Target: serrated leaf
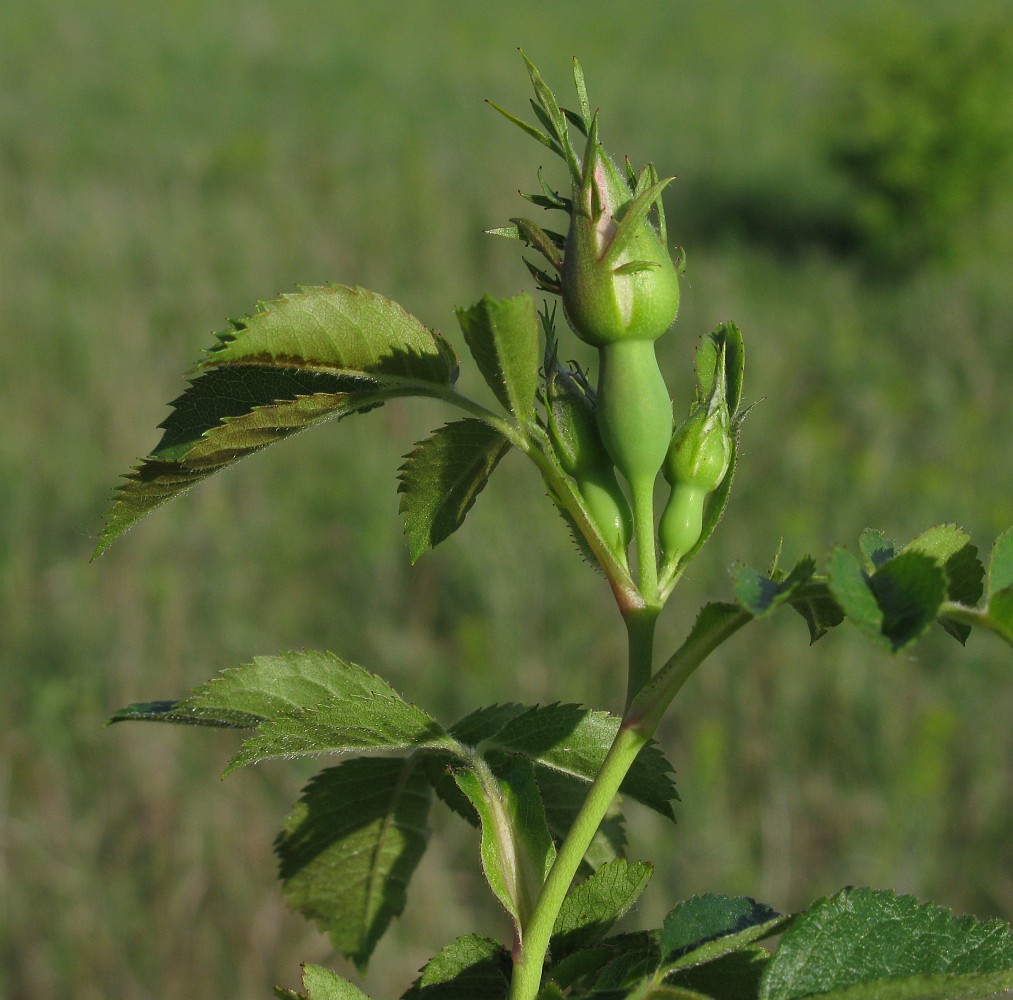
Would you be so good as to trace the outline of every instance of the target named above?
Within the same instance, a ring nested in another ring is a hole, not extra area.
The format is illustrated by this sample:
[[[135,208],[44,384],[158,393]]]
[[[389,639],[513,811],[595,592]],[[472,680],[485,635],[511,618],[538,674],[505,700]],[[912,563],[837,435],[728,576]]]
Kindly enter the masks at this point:
[[[994,542],[990,555],[988,574],[988,593],[990,601],[992,596],[1013,586],[1013,526],[1002,533]]]
[[[706,997],[710,1000],[756,1000],[763,973],[770,959],[769,953],[761,946],[750,947],[746,946],[729,952],[702,964],[679,969],[667,980],[671,985],[695,991],[698,996]]]
[[[869,586],[883,614],[882,631],[894,652],[901,649],[922,634],[935,621],[940,607],[947,595],[947,581],[944,569],[935,559],[916,550],[906,550],[876,570],[870,579]]]
[[[301,651],[256,658],[249,664],[227,669],[218,677],[196,688],[184,700],[143,703],[119,711],[111,721],[155,721],[234,728],[254,728],[267,719],[312,707],[329,699],[372,694],[397,698],[397,694],[384,680],[360,667],[325,651]]]
[[[832,628],[836,627],[844,621],[845,614],[825,584],[818,587],[808,588],[801,593],[793,595],[789,602],[791,606],[804,620],[809,630],[811,644],[816,642]]]
[[[457,316],[467,344],[485,380],[500,402],[523,427],[534,419],[534,403],[541,357],[539,341],[539,323],[534,300],[528,294],[498,301],[487,295],[469,309],[458,309]]]
[[[454,773],[455,780],[479,814],[481,825],[481,854],[483,869],[490,887],[513,919],[519,933],[523,931],[556,853],[547,827],[544,808],[534,776],[534,765],[526,758],[514,757],[494,773],[486,769],[461,768]]]
[[[987,616],[990,627],[1013,646],[1013,586],[992,594],[989,600]]]
[[[434,547],[458,529],[498,463],[511,445],[497,430],[483,421],[469,418],[445,425],[419,444],[406,458],[400,470],[398,491],[401,496],[400,509],[413,563],[430,547]]]
[[[878,638],[882,634],[883,614],[870,587],[861,565],[852,553],[842,547],[835,547],[828,560],[828,583],[830,591],[848,619],[868,634]]]
[[[108,513],[95,555],[99,555],[119,536],[147,514],[208,477],[276,441],[280,441],[324,420],[366,411],[399,394],[366,382],[347,379],[319,373],[250,367],[244,371],[211,372],[194,381],[189,390],[172,404],[178,409],[162,424],[166,431],[152,455],[126,476]]]
[[[269,759],[371,751],[404,752],[426,749],[455,751],[457,744],[430,715],[395,695],[370,692],[327,699],[312,706],[274,717],[261,723],[257,734],[246,741],[230,761],[225,771],[226,776],[239,767]]]
[[[620,727],[621,720],[606,713],[589,710],[576,705],[555,704],[534,707],[510,720],[502,729],[487,741],[487,747],[523,754],[540,764],[589,782],[595,777]],[[678,797],[670,776],[672,768],[654,743],[646,745],[634,762],[621,786],[621,792],[669,818],[674,818],[671,802]]]
[[[512,970],[512,963],[506,950],[496,942],[478,935],[470,935],[455,939],[427,963],[418,979],[403,996],[403,1000],[505,1000],[509,987],[508,980]]]
[[[746,896],[722,896],[716,893],[705,893],[677,904],[669,913],[661,927],[660,945],[667,962],[697,951],[702,946],[719,938],[732,937],[736,939],[739,932],[750,931],[782,919],[781,915],[766,905]],[[756,938],[748,938],[745,943],[749,943]],[[721,953],[731,948],[723,948]]]
[[[859,542],[859,548],[866,560],[868,572],[872,572],[897,554],[896,545],[879,529],[867,528],[862,531]]]
[[[594,978],[592,985],[594,995],[601,991],[628,989],[636,985],[646,976],[651,976],[658,967],[660,960],[660,948],[657,931],[643,931],[614,936],[606,940],[615,955],[600,970]]]
[[[570,888],[558,913],[553,929],[550,949],[553,955],[568,954],[597,944],[630,909],[643,891],[653,874],[653,865],[641,862],[630,862],[622,858],[618,858],[599,869],[588,879]]]
[[[971,543],[969,534],[953,524],[945,524],[930,529],[908,544],[903,551],[920,552],[932,558],[944,568],[947,583],[946,596],[949,600],[967,606],[975,606],[983,593],[984,568],[978,558],[977,548]],[[942,618],[938,623],[963,645],[970,632],[970,625]]]
[[[942,907],[890,892],[865,889],[849,889],[819,901],[798,917],[786,933],[764,975],[760,993],[761,1000],[789,1000],[874,984],[880,990],[889,990],[891,980],[907,977],[1013,974],[1013,936],[1008,925],[996,920],[981,921],[968,917],[956,918]],[[862,997],[891,997],[889,992],[863,992]]]
[[[350,982],[335,973],[320,966],[307,963],[303,965],[303,987],[306,991],[306,1000],[370,1000],[370,998]]]
[[[730,897],[718,894],[708,893],[684,901],[676,905],[665,918],[660,935],[660,941],[664,962],[673,969],[706,962],[776,932],[787,920],[771,908],[748,897]]]
[[[334,286],[303,289],[262,306],[250,317],[233,323],[234,329],[219,336],[220,343],[197,369],[202,373],[173,404],[174,409],[162,425],[165,434],[148,458],[127,476],[109,512],[94,555],[100,555],[112,541],[148,513],[214,473],[260,449],[326,419],[368,410],[395,396],[437,394],[449,388],[457,378],[458,364],[448,343],[393,302],[366,290]]]
[[[906,550],[886,561],[870,576],[864,572],[858,560],[845,549],[838,547],[831,554],[828,565],[830,591],[848,618],[868,634],[884,642],[894,653],[922,634],[935,619],[947,593],[947,578],[942,565],[933,557],[914,549]]]
[[[444,386],[452,384],[458,374],[457,360],[447,342],[392,300],[363,288],[332,285],[300,288],[298,292],[258,306],[257,312],[233,324],[233,330],[218,334],[219,340],[199,367],[205,369],[235,363],[289,367],[342,374],[364,375],[383,383],[426,383]]]
[[[967,546],[970,541],[970,536],[962,529],[951,523],[936,526],[924,532],[906,545],[902,551],[915,551],[920,552],[931,557],[944,566],[948,560]]]
[[[1009,997],[1009,991],[1013,989],[1013,971],[995,973],[952,975],[947,974],[893,978],[872,982],[819,995],[821,1000],[975,1000],[979,998],[992,998]]]
[[[801,586],[809,581],[815,569],[815,561],[809,556],[801,558],[788,575],[780,580],[760,573],[745,565],[737,567],[734,577],[734,591],[736,599],[742,607],[756,617],[764,615],[789,599]]]
[[[455,723],[448,730],[459,742],[472,747],[478,747],[481,742],[495,735],[510,721],[528,710],[530,706],[516,703],[505,703],[480,708],[471,712]]]
[[[431,797],[428,781],[414,759],[359,758],[322,771],[307,786],[299,802],[285,823],[275,845],[284,894],[291,906],[316,923],[328,934],[336,947],[363,969],[390,921],[403,910],[407,884],[425,848],[428,836],[428,814]]]

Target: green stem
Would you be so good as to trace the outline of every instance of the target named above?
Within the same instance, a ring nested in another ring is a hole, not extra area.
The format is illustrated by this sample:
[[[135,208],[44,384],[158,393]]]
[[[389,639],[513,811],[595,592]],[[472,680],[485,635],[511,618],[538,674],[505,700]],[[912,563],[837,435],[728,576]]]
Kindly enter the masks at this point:
[[[638,587],[648,606],[657,604],[658,583],[653,501],[654,479],[652,478],[647,482],[636,482],[630,484],[631,489],[634,525],[637,553],[637,569]]]
[[[549,872],[524,933],[522,951],[514,967],[510,1000],[536,1000],[552,930],[563,901],[582,860],[612,801],[639,752],[651,739],[666,709],[693,672],[713,650],[753,618],[752,614],[732,605],[720,605],[708,620],[700,619],[683,645],[633,698],[623,723]],[[629,672],[640,677],[649,658],[653,625],[645,616],[632,629],[630,639],[631,655],[642,661]]]
[[[629,662],[626,705],[628,709],[636,695],[651,679],[653,664],[653,644],[655,628],[660,609],[655,607],[646,607],[629,612],[624,617],[628,635]]]
[[[626,775],[640,751],[649,739],[648,735],[624,726],[619,731],[566,838],[562,844],[543,886],[530,921],[524,930],[522,953],[514,968],[509,1000],[535,1000],[541,984],[541,978],[552,930],[564,898],[600,824]]]

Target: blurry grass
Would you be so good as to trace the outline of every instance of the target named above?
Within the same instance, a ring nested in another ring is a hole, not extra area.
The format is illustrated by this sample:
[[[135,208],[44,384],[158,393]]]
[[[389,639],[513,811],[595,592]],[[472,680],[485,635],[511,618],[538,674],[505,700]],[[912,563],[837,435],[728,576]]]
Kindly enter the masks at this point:
[[[186,369],[228,317],[298,283],[338,280],[384,291],[454,338],[452,306],[524,286],[515,247],[480,235],[519,210],[542,154],[480,103],[486,96],[522,112],[528,94],[515,47],[521,44],[562,91],[572,53],[582,58],[613,149],[679,174],[668,212],[676,240],[685,217],[690,264],[679,328],[663,348],[675,398],[687,394],[694,339],[725,318],[736,318],[748,339],[747,395],[764,398],[745,425],[744,459],[729,514],[662,630],[672,645],[703,600],[728,595],[726,570],[735,558],[765,566],[784,536],[787,557],[826,551],[871,523],[902,539],[942,519],[961,520],[984,546],[1013,519],[1009,249],[1010,198],[961,263],[887,286],[866,281],[857,263],[706,225],[744,190],[775,205],[789,191],[816,215],[836,196],[815,142],[841,33],[877,17],[878,4],[641,3],[634,9],[563,1],[543,32],[543,6],[520,1],[491,15],[463,2],[398,10],[312,0],[156,5],[39,2],[0,7],[0,322],[0,768],[0,997],[266,997],[275,978],[294,985],[300,960],[331,961],[328,945],[279,902],[269,844],[310,768],[269,765],[217,784],[234,737],[154,728],[100,728],[110,711],[133,700],[175,696],[223,668],[281,648],[324,646],[384,673],[410,698],[446,717],[494,699],[563,699],[616,706],[623,637],[599,578],[583,569],[531,469],[508,458],[459,535],[410,570],[397,522],[394,474],[401,453],[448,414],[431,405],[397,406],[293,440],[159,512],[93,566],[87,560],[111,483],[149,446]],[[892,885],[962,909],[1013,917],[1012,679],[1008,651],[980,636],[963,652],[941,635],[894,662],[840,633],[807,650],[803,625],[785,618],[730,644],[688,688],[664,735],[684,797],[674,831],[637,814],[633,848],[663,865],[642,917],[697,889],[747,892],[785,909],[848,882]],[[369,981],[378,997],[395,995],[430,952],[476,924],[497,935],[504,927],[465,860],[476,849],[469,832],[441,817],[405,917],[379,951]],[[906,17],[950,17],[946,4],[896,3]],[[529,532],[520,543],[504,529],[521,521]],[[614,624],[601,637],[587,631],[588,620]]]

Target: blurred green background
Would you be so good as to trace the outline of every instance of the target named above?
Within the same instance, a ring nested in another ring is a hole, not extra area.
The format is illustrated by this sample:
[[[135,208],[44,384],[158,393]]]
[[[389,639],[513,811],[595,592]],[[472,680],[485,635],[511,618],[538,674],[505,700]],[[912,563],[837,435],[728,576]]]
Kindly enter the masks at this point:
[[[459,533],[412,569],[396,518],[395,468],[411,444],[450,415],[433,404],[397,405],[301,436],[214,480],[150,518],[94,565],[88,559],[115,478],[157,441],[156,425],[214,329],[295,283],[356,282],[395,298],[460,344],[452,307],[527,285],[516,245],[481,234],[519,212],[546,153],[481,103],[487,97],[523,114],[529,94],[518,45],[565,94],[572,54],[582,58],[610,149],[679,176],[667,197],[670,234],[689,251],[680,323],[661,349],[675,399],[688,399],[696,338],[729,317],[746,333],[748,418],[731,509],[661,627],[662,652],[676,643],[701,602],[729,595],[727,571],[735,559],[766,567],[783,537],[786,558],[824,554],[874,524],[902,541],[940,520],[959,520],[984,549],[1013,519],[1013,341],[1010,3],[748,0],[477,4],[354,5],[340,0],[178,0],[171,4],[38,0],[0,5],[0,671],[0,995],[5,998],[266,998],[273,983],[297,984],[299,960],[340,963],[310,926],[286,911],[275,883],[271,839],[313,766],[269,764],[217,781],[236,737],[162,727],[101,727],[111,711],[132,701],[176,696],[222,669],[283,648],[326,647],[386,675],[406,696],[445,718],[491,700],[573,700],[615,708],[622,695],[623,632],[601,579],[582,567],[532,468],[509,456]],[[674,829],[632,811],[631,854],[656,860],[660,874],[634,920],[656,920],[674,900],[703,889],[753,895],[784,911],[847,883],[886,885],[980,914],[1013,916],[1013,656],[992,637],[975,635],[964,652],[940,631],[894,660],[840,630],[809,650],[803,622],[786,613],[730,642],[690,684],[662,736],[683,796]],[[476,928],[500,937],[506,926],[479,883],[474,833],[441,811],[406,913],[379,948],[366,984],[381,998],[399,994],[424,959],[453,936]]]

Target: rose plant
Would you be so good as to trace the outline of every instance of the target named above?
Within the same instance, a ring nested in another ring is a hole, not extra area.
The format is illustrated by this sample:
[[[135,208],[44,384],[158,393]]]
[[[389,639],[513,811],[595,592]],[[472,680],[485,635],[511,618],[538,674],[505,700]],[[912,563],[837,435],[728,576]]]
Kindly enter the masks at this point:
[[[439,800],[477,829],[476,853],[485,879],[510,919],[506,942],[472,934],[448,943],[404,992],[405,1000],[557,1000],[563,998],[850,1000],[991,996],[1013,987],[1013,932],[1003,922],[964,918],[889,891],[849,888],[788,915],[748,898],[706,894],[675,903],[659,928],[615,931],[653,875],[651,863],[626,857],[620,794],[671,818],[676,790],[656,732],[667,708],[693,673],[728,637],[783,607],[803,617],[812,642],[847,621],[888,651],[899,652],[937,623],[961,644],[975,627],[1013,645],[1013,529],[995,541],[985,566],[965,531],[951,523],[933,527],[900,546],[873,529],[861,533],[857,548],[835,547],[820,569],[811,557],[764,572],[738,565],[728,600],[705,604],[681,646],[656,657],[655,625],[686,569],[715,531],[730,494],[743,420],[743,336],[730,321],[703,338],[696,351],[694,397],[674,407],[654,349],[676,320],[682,264],[670,255],[662,195],[671,178],[614,161],[603,148],[579,63],[573,61],[576,109],[564,108],[529,61],[534,124],[497,109],[563,161],[570,187],[560,192],[543,179],[528,202],[564,220],[558,232],[524,217],[492,232],[521,241],[545,260],[526,264],[540,292],[560,299],[563,312],[524,293],[502,301],[486,296],[456,314],[471,357],[501,408],[496,410],[457,392],[458,360],[448,342],[394,302],[374,292],[338,285],[308,287],[266,303],[219,335],[165,421],[161,441],[120,487],[99,542],[98,553],[150,511],[236,461],[318,423],[372,410],[398,397],[419,396],[442,401],[459,415],[418,442],[399,469],[400,508],[412,562],[456,531],[504,455],[513,448],[527,456],[585,557],[605,575],[628,636],[625,709],[620,716],[571,704],[496,704],[441,722],[372,673],[329,652],[307,651],[255,658],[175,700],[133,704],[113,719],[242,729],[246,735],[225,771],[277,757],[340,756],[310,781],[276,840],[280,880],[290,905],[318,924],[361,969],[404,902],[412,874],[427,844],[429,809]],[[318,965],[305,965],[301,993],[278,987],[282,999],[363,1000],[360,987]],[[598,351],[596,374],[559,361],[561,345],[572,335]]]

